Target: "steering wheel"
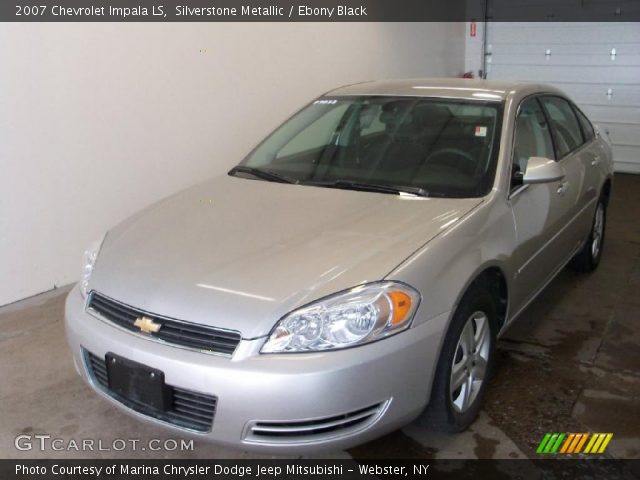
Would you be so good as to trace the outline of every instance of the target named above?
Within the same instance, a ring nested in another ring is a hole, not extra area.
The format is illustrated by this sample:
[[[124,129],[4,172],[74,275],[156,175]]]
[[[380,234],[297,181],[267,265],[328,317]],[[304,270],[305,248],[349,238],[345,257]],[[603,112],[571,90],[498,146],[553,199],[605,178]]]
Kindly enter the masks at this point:
[[[474,173],[477,167],[477,163],[476,159],[466,152],[460,149],[451,147],[442,148],[432,153],[425,159],[424,164],[425,166],[431,163],[442,165],[451,168],[453,168],[462,172]],[[437,158],[447,156],[457,157],[456,162],[437,160]],[[460,167],[461,162],[466,164],[468,168]]]

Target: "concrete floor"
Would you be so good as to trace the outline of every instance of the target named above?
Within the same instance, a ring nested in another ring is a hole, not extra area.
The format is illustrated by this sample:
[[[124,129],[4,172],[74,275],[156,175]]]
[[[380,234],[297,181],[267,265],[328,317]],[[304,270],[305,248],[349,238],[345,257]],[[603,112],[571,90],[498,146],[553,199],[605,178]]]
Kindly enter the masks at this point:
[[[470,430],[457,436],[431,432],[413,424],[380,439],[350,450],[329,455],[338,458],[511,458],[533,457],[538,443],[546,432],[614,432],[607,456],[615,458],[640,458],[640,269],[640,176],[618,175],[615,180],[614,193],[609,212],[606,245],[600,269],[590,275],[578,275],[566,270],[558,277],[510,329],[500,343],[498,364],[483,411]],[[63,304],[68,288],[62,288],[0,309],[0,458],[85,458],[149,458],[149,452],[139,451],[77,453],[73,451],[19,452],[13,445],[18,434],[45,434],[68,440],[95,439],[110,445],[115,438],[163,439],[180,437],[138,422],[124,415],[91,392],[77,376],[65,343],[63,327]],[[252,458],[256,455],[196,442],[194,451],[154,453],[155,458]]]

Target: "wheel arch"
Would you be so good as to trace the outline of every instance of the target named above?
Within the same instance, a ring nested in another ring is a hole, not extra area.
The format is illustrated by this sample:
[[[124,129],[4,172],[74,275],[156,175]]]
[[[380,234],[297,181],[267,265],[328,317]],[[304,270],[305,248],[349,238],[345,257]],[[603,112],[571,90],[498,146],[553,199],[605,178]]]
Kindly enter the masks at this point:
[[[499,328],[497,335],[506,323],[508,313],[510,284],[504,268],[499,262],[495,261],[483,265],[476,270],[468,279],[463,288],[461,288],[449,314],[442,338],[438,348],[436,365],[434,365],[432,377],[434,382],[438,381],[437,372],[437,367],[441,360],[445,344],[445,340],[452,326],[453,319],[461,304],[465,295],[476,285],[488,286],[489,288],[497,297]],[[438,386],[430,385],[428,405],[432,405]]]
[[[470,277],[465,285],[459,293],[451,312],[448,324],[450,324],[451,320],[464,296],[472,287],[478,284],[488,287],[492,294],[494,294],[497,300],[499,328],[499,332],[506,323],[508,311],[510,286],[503,267],[497,263],[491,263],[482,266]]]

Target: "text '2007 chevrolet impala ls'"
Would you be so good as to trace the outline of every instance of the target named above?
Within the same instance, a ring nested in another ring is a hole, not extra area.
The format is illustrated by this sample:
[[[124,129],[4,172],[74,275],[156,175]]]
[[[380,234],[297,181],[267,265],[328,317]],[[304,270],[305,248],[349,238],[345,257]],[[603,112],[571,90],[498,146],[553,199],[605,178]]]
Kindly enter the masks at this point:
[[[549,86],[452,79],[371,82],[342,87],[321,96],[289,119],[228,173],[176,194],[140,212],[114,228],[86,252],[83,279],[68,295],[66,306],[67,336],[79,374],[102,396],[139,419],[238,448],[286,452],[346,447],[378,437],[417,418],[428,428],[463,431],[479,412],[493,363],[497,337],[567,263],[582,272],[595,269],[601,257],[612,177],[611,143],[563,93]]]

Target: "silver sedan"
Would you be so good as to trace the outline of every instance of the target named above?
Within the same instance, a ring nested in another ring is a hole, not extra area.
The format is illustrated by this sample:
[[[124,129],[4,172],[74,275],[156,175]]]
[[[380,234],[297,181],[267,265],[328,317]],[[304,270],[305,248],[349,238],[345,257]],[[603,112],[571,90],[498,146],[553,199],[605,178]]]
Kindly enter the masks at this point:
[[[370,82],[339,88],[311,102],[271,134],[226,175],[206,181],[151,206],[112,229],[86,251],[83,278],[67,297],[66,332],[79,374],[100,395],[138,419],[239,448],[289,453],[322,448],[343,448],[373,439],[418,418],[427,427],[459,432],[471,424],[480,409],[494,361],[496,339],[566,264],[582,272],[596,269],[602,254],[607,206],[612,186],[611,143],[562,92],[550,86],[449,79]]]

